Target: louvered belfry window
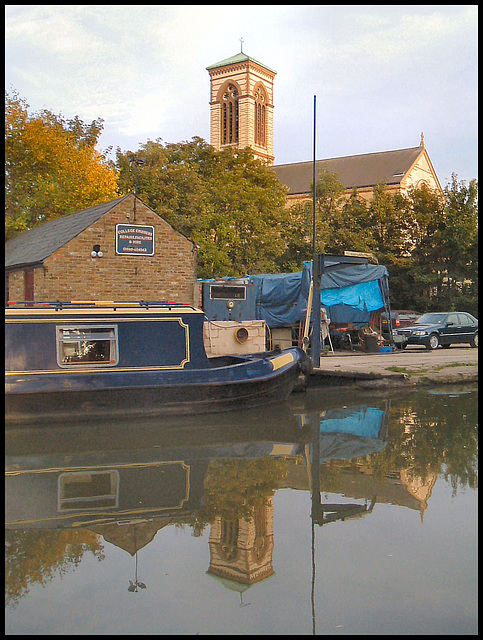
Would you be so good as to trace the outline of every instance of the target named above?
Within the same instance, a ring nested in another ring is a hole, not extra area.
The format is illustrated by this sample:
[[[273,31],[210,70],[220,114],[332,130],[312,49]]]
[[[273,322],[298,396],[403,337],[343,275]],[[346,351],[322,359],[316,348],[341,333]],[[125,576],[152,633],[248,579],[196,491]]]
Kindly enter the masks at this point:
[[[238,143],[239,114],[238,113],[238,93],[235,86],[230,84],[227,88],[223,95],[222,110],[222,143],[225,144]]]
[[[255,92],[255,144],[266,148],[266,94],[260,86]]]

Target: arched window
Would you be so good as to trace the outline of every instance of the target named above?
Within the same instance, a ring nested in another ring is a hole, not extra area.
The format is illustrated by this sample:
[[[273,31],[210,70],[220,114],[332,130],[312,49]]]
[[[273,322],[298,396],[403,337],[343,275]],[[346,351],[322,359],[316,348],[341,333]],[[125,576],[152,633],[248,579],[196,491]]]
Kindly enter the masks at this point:
[[[267,98],[264,90],[261,86],[256,89],[254,96],[255,98],[255,144],[266,148],[266,106]]]
[[[238,119],[238,93],[236,88],[233,84],[229,84],[223,94],[222,101],[222,144],[238,143]]]

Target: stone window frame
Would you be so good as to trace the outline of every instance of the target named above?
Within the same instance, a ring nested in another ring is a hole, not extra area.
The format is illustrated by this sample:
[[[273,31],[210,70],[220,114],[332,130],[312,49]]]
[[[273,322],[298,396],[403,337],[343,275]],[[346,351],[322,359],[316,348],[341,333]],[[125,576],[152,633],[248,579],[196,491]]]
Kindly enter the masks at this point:
[[[224,146],[234,144],[238,144],[239,140],[239,99],[241,92],[237,83],[230,79],[221,87],[218,93],[218,99],[221,105],[221,120],[220,125],[221,145]]]
[[[263,148],[267,148],[267,115],[268,93],[263,83],[259,82],[255,85],[253,93],[254,99],[254,133],[255,131],[254,140],[255,144]]]

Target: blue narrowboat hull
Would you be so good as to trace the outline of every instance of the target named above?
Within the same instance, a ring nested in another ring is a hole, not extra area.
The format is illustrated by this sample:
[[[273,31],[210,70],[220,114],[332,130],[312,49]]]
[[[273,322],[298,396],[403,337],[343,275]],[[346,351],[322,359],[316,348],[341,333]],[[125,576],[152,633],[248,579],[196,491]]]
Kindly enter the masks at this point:
[[[280,352],[208,359],[204,351],[202,334],[203,314],[196,309],[172,305],[168,308],[158,306],[140,311],[124,307],[109,309],[68,307],[55,310],[24,309],[18,314],[13,309],[6,311],[6,423],[13,423],[83,419],[87,417],[199,414],[256,407],[282,401],[291,393],[301,373],[306,372],[307,360],[303,351],[295,347]]]

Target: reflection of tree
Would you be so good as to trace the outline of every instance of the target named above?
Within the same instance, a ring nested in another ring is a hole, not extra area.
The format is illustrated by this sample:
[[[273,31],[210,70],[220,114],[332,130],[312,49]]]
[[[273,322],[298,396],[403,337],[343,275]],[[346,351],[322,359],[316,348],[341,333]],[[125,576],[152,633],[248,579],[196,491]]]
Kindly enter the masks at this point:
[[[99,536],[86,530],[8,530],[5,534],[5,581],[6,605],[15,607],[21,598],[29,593],[31,585],[36,583],[44,586],[57,575],[64,576],[69,569],[77,567],[86,552],[90,552],[100,561],[104,559],[103,548],[99,541]]]
[[[413,397],[392,399],[388,422],[388,443],[382,451],[348,461],[344,460],[330,460],[320,468],[321,485],[326,492],[337,492],[340,488],[340,478],[343,473],[358,472],[367,473],[378,483],[385,478],[398,477],[404,472],[405,482],[421,486],[434,484],[434,475],[441,475],[452,485],[453,495],[465,487],[476,488],[478,483],[477,472],[478,429],[477,404],[469,404],[467,395],[434,395],[426,393]]]
[[[287,473],[284,459],[264,458],[255,460],[236,459],[220,461],[214,461],[210,463],[204,485],[205,489],[205,516],[212,517],[221,516],[227,518],[248,519],[252,518],[256,507],[265,504],[267,498],[271,496]]]
[[[217,516],[232,521],[253,519],[256,508],[266,504],[267,499],[274,493],[287,473],[286,459],[265,458],[252,460],[244,459],[231,459],[210,461],[204,483],[204,507],[188,519],[184,519],[184,524],[189,524],[193,527],[195,535],[199,535],[207,524],[212,524]]]
[[[403,401],[392,404],[392,414],[390,420],[389,443],[385,453],[393,462],[396,467],[410,470],[412,475],[424,479],[432,473],[443,473],[446,480],[450,482],[455,496],[459,488],[477,488],[478,411],[477,403],[470,403],[465,395],[458,396],[425,394],[418,398],[417,407],[413,407],[411,401]]]

